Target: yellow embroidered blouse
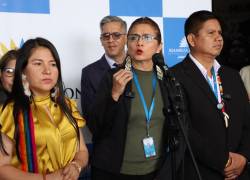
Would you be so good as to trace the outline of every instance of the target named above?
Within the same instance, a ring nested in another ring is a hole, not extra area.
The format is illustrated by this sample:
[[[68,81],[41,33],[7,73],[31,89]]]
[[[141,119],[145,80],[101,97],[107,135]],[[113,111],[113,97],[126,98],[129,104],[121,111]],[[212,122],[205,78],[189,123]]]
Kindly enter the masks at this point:
[[[49,97],[43,98],[37,97],[34,99],[35,103],[35,106],[33,102],[31,105],[33,115],[35,131],[35,139],[37,147],[37,153],[39,173],[50,173],[64,167],[73,160],[78,147],[78,141],[77,136],[75,130],[68,120],[64,113],[60,110],[59,106],[54,103]],[[9,103],[4,110],[0,115],[0,123],[2,127],[1,131],[14,141],[14,119],[12,114],[13,110],[13,103]],[[75,101],[69,100],[68,102],[79,127],[83,127],[85,124],[85,120],[81,116],[77,108]],[[18,160],[15,151],[12,157],[12,163],[15,167],[20,168],[20,164]]]

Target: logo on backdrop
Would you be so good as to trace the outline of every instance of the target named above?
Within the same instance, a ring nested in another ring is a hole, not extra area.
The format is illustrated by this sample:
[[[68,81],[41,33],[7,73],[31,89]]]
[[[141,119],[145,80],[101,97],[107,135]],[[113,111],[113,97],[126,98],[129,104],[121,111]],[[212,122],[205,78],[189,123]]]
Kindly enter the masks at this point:
[[[166,60],[165,60],[169,66],[172,66],[181,61],[186,55],[189,51],[188,45],[186,39],[184,35],[184,27],[185,18],[165,18],[163,19],[164,23],[164,41],[165,45],[164,46],[164,53]]]
[[[110,9],[110,13],[111,15],[120,16],[143,16],[158,17],[162,17],[162,0],[153,0],[155,1],[149,0],[143,0],[143,4],[141,0],[125,0],[127,1],[121,0],[111,0],[109,1]]]
[[[121,0],[110,0],[110,14],[118,16],[129,16],[129,17],[133,16],[138,17],[143,16],[154,17],[158,17],[162,18],[163,22],[163,27],[164,47],[164,51],[165,63],[172,66],[181,61],[185,57],[189,50],[184,34],[184,26],[185,18],[169,18],[163,17],[163,0],[144,0],[142,5],[140,0],[129,0],[125,1]]]
[[[22,46],[24,42],[23,37],[19,43],[16,43],[12,38],[10,41],[9,45],[7,45],[0,41],[0,57],[6,53],[8,51],[12,49],[17,49]]]
[[[50,1],[48,0],[0,0],[0,12],[18,13],[34,13],[45,14],[49,14],[50,12],[50,7],[49,5]]]

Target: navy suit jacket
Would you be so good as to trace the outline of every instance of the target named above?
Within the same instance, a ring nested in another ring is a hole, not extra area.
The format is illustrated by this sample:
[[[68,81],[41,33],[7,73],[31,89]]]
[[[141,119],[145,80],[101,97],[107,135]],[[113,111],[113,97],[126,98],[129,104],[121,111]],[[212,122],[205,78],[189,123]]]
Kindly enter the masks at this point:
[[[238,72],[232,69],[222,66],[219,71],[219,73],[222,83],[224,94],[230,95],[230,98],[226,99],[225,102],[226,112],[230,115],[229,123],[229,127],[225,129],[224,117],[221,111],[217,107],[217,100],[206,80],[198,68],[188,56],[182,62],[176,65],[171,69],[174,73],[177,79],[182,85],[188,108],[190,119],[189,139],[202,176],[203,180],[224,180],[223,171],[228,159],[229,152],[235,152],[241,154],[248,159],[250,158],[250,115],[247,94]],[[185,179],[190,180],[196,180],[198,179],[188,152],[185,154]],[[243,171],[242,175],[236,179],[240,180],[247,180],[248,176],[247,171]]]
[[[105,73],[110,69],[111,69],[105,57],[105,55],[103,55],[100,59],[93,63],[87,66],[82,69],[81,82],[81,101],[82,113],[84,117],[84,118],[88,120],[89,116],[90,107],[91,107],[95,98],[98,87]]]

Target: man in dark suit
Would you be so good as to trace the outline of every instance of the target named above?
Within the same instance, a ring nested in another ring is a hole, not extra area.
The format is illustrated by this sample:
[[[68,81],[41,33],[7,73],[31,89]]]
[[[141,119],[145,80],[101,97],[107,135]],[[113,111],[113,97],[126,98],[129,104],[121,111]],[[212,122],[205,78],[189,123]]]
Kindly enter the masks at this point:
[[[125,21],[118,17],[114,16],[106,16],[101,20],[100,25],[101,34],[100,39],[105,52],[105,54],[98,60],[82,69],[81,86],[81,101],[82,111],[84,118],[88,120],[90,108],[95,97],[96,91],[98,87],[101,80],[106,72],[110,69],[115,67],[120,64],[124,61],[126,55],[125,50],[126,38],[127,26]]]
[[[185,35],[190,48],[190,52],[184,60],[172,68],[174,74],[183,87],[183,95],[187,102],[187,106],[190,117],[189,139],[203,180],[248,180],[249,178],[246,169],[247,162],[250,157],[250,115],[247,94],[238,72],[226,67],[220,65],[215,59],[221,52],[223,45],[222,29],[218,17],[209,11],[198,11],[191,14],[185,23]],[[189,152],[186,152],[184,166],[185,180],[196,180],[198,177],[191,160]]]

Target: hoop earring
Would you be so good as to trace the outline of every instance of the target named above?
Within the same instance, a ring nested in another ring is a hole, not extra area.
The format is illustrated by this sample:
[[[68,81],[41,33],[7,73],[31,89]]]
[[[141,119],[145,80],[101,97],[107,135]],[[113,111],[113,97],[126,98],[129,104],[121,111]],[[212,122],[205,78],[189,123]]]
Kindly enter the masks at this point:
[[[30,98],[31,96],[31,92],[29,88],[29,81],[28,83],[26,75],[22,74],[22,82],[24,90],[24,94]]]

